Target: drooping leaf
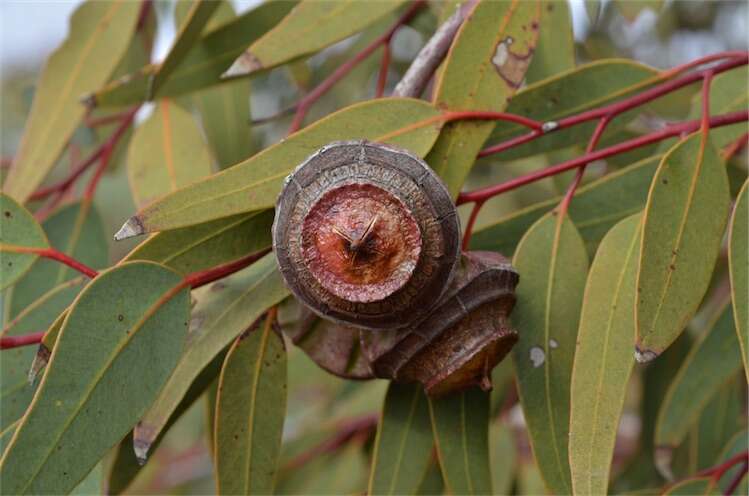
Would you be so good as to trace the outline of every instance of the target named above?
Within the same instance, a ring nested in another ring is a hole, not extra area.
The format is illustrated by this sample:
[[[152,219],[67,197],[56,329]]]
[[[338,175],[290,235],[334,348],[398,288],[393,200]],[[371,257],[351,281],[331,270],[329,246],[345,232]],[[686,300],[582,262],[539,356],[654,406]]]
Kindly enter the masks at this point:
[[[736,374],[741,366],[741,355],[734,327],[733,311],[729,305],[720,312],[717,319],[693,346],[667,391],[658,413],[655,434],[655,443],[656,455],[662,459],[661,466],[669,463],[670,451],[683,440],[691,426],[695,424],[701,411],[722,385],[730,378]]]
[[[199,373],[234,339],[249,327],[266,309],[280,302],[288,293],[276,268],[275,259],[271,253],[248,268],[218,282],[194,292],[193,296],[197,301],[193,309],[186,347],[169,379],[134,430],[134,445],[138,458],[145,459],[153,442],[164,428],[170,417]]]
[[[570,69],[575,68],[575,46],[572,25],[572,17],[568,3],[551,0],[544,0],[541,4],[541,13],[538,43],[526,75],[526,83],[530,84]]]
[[[501,421],[496,420],[490,425],[489,434],[490,463],[492,475],[493,494],[502,495],[511,494],[517,466],[517,456],[515,443],[511,429]]]
[[[290,0],[284,1],[265,2],[235,19],[220,26],[204,35],[198,40],[164,84],[152,97],[171,97],[183,94],[220,83],[222,74],[247,46],[276,24],[292,9],[296,2]],[[148,95],[148,82],[159,66],[153,64],[142,67],[139,71],[115,81],[92,94],[90,98],[93,104],[100,106],[115,106],[133,104],[145,101]]]
[[[211,173],[212,158],[198,126],[191,114],[168,99],[164,99],[158,102],[154,111],[145,122],[136,129],[129,147],[127,160],[129,181],[134,200],[137,206],[143,206],[167,193],[172,192]]]
[[[43,222],[42,226],[52,247],[95,269],[106,267],[109,262],[108,236],[105,231],[100,214],[92,202],[82,201],[69,204],[55,211]],[[16,284],[10,296],[9,309],[10,316],[14,317],[48,291],[60,284],[80,275],[77,271],[55,261],[49,260],[40,260],[29,273]]]
[[[188,321],[189,295],[186,289],[180,289],[181,276],[154,263],[133,262],[109,270],[101,274],[79,295],[64,323],[47,368],[29,410],[23,418],[0,462],[0,478],[4,491],[15,494],[36,493],[65,493],[74,488],[98,462],[102,456],[128,432],[155,397],[176,364],[183,345]]]
[[[695,133],[672,148],[664,157],[653,179],[643,220],[643,230],[638,277],[638,295],[636,303],[637,340],[636,347],[639,362],[651,360],[667,348],[683,330],[687,322],[694,314],[708,287],[718,254],[728,215],[729,201],[728,183],[724,165],[708,139],[704,139],[701,133]]]
[[[361,30],[402,5],[405,0],[397,0],[385,2],[361,2],[350,0],[302,0],[278,25],[252,44],[234,63],[226,74],[230,76],[247,74],[263,69],[268,69],[316,52]]]
[[[386,494],[390,495],[407,494],[415,494],[430,464],[434,442],[427,398],[420,386],[391,383],[386,396],[375,442],[367,494],[374,495]]]
[[[83,95],[96,89],[107,81],[128,47],[133,33],[140,8],[140,3],[124,0],[108,2],[89,1],[82,4],[71,18],[68,38],[49,58],[42,72],[20,147],[3,187],[3,192],[22,202],[39,186],[52,167],[84,115],[86,109],[79,100]]]
[[[568,211],[569,217],[575,224],[585,242],[589,254],[594,254],[599,242],[614,224],[642,210],[645,204],[653,175],[662,156],[653,156],[637,162],[626,168],[613,172],[578,189]],[[474,231],[470,245],[471,249],[498,251],[508,256],[513,254],[520,239],[532,224],[558,204],[562,198],[559,196],[518,210],[493,223]]]
[[[203,270],[235,260],[245,255],[259,251],[272,245],[270,231],[273,220],[273,210],[245,214],[240,214],[184,228],[166,231],[155,234],[139,245],[124,258],[128,260],[149,260],[163,264],[181,273],[186,274]]]
[[[488,443],[489,427],[489,394],[477,388],[472,388],[465,391],[429,401],[429,405],[435,442],[439,461],[446,487],[453,494],[491,494],[492,488]]]
[[[452,110],[472,110],[501,111],[521,84],[532,58],[538,37],[541,10],[539,1],[514,0],[510,2],[483,1],[476,6],[461,27],[452,45],[437,83],[434,100],[435,106]],[[456,196],[475,161],[477,155],[494,126],[494,122],[462,121],[446,125],[426,160],[445,181],[452,196]]]
[[[534,83],[517,92],[507,106],[506,112],[522,115],[542,122],[557,121],[564,117],[620,100],[644,89],[659,81],[658,70],[629,60],[610,59],[596,61]],[[549,151],[568,147],[573,144],[586,142],[594,130],[596,122],[592,121],[571,128],[550,133],[532,142],[504,151],[501,156],[503,161],[511,160]],[[494,144],[528,132],[527,128],[513,123],[500,121],[496,125],[487,143]],[[623,114],[612,121],[604,137],[620,128],[637,115],[638,111]]]
[[[0,253],[2,253],[2,261],[0,265],[0,289],[4,289],[14,283],[28,271],[37,259],[38,255],[17,250],[20,248],[36,248],[43,249],[48,247],[49,243],[41,227],[36,221],[31,213],[6,194],[0,194],[0,208],[2,212],[1,224],[2,228],[2,237],[0,243]]]
[[[749,203],[747,191],[749,182],[745,182],[736,200],[731,223],[728,248],[729,252],[729,262],[733,309],[738,339],[742,352],[745,373],[749,382],[749,329]]]
[[[265,325],[237,338],[227,354],[220,376],[216,413],[214,453],[215,457],[217,494],[272,494],[279,455],[286,407],[286,357],[283,340],[273,329],[272,322],[267,319]]]
[[[581,306],[588,269],[588,261],[584,244],[575,226],[566,215],[560,216],[553,211],[536,222],[523,237],[514,256],[513,264],[523,277],[517,288],[517,303],[513,315],[513,324],[522,331],[513,350],[513,360],[516,370],[518,389],[536,461],[548,488],[554,493],[570,494],[572,490],[568,456],[571,375]]]
[[[574,494],[603,494],[607,492],[610,468],[626,391],[634,362],[631,347],[635,337],[634,308],[641,215],[637,214],[617,224],[603,239],[589,271],[582,308],[571,382],[569,459]]]
[[[0,402],[2,406],[0,410],[0,430],[4,430],[9,425],[21,417],[26,410],[36,389],[28,381],[28,372],[37,350],[32,346],[3,349],[0,362]],[[46,330],[60,313],[66,309],[87,281],[84,277],[79,277],[61,284],[44,294],[15,317],[0,333],[0,337],[22,335]]]
[[[189,0],[191,5],[185,19],[180,28],[173,45],[166,57],[156,70],[149,82],[149,94],[152,98],[164,84],[187,55],[199,38],[201,33],[215,11],[220,6],[222,2],[213,1]]]
[[[312,153],[332,141],[360,139],[389,143],[407,149],[420,156],[424,156],[434,142],[439,131],[439,112],[432,106],[419,100],[399,98],[385,98],[353,105],[328,116],[294,134],[284,141],[268,148],[239,164],[175,192],[150,205],[129,220],[118,235],[121,238],[147,232],[178,228],[240,213],[273,207],[284,178],[300,163]]]

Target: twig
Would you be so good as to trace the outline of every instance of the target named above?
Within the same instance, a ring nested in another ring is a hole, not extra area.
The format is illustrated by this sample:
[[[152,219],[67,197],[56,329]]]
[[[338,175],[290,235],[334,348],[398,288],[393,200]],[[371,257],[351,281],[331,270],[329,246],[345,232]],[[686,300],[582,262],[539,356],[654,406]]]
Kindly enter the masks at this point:
[[[288,131],[288,135],[294,132],[300,128],[307,113],[311,106],[323,95],[360,63],[367,58],[382,45],[389,44],[392,38],[399,28],[408,23],[425,4],[424,0],[416,0],[393,25],[389,28],[387,32],[369,44],[351,59],[340,66],[329,76],[300,100],[296,106],[296,112]]]
[[[400,97],[417,97],[421,95],[435,71],[446,55],[458,30],[477,3],[477,0],[466,0],[451,17],[442,24],[417,55],[411,65],[393,91],[392,95]]]
[[[732,495],[743,479],[749,469],[749,462],[744,461],[741,468],[736,475],[727,487],[724,493],[725,496]]]
[[[16,336],[8,336],[0,338],[0,349],[8,349],[25,346],[33,344],[37,344],[41,342],[46,331],[39,332]]]
[[[724,160],[728,161],[741,151],[749,142],[749,133],[744,133],[744,134],[725,148],[722,155]]]
[[[391,58],[391,52],[389,43],[383,44],[383,50],[378,77],[375,94],[375,98],[380,98],[383,96],[387,80],[388,71]]]
[[[93,278],[97,276],[98,272],[64,253],[52,248],[41,248],[13,245],[4,243],[0,243],[0,251],[5,251],[11,253],[19,253],[34,254],[49,259],[54,260],[70,267],[84,275]]]
[[[232,274],[250,265],[264,256],[271,251],[270,247],[257,252],[253,253],[234,261],[208,269],[189,274],[184,278],[183,287],[189,287],[193,289],[200,287]]]

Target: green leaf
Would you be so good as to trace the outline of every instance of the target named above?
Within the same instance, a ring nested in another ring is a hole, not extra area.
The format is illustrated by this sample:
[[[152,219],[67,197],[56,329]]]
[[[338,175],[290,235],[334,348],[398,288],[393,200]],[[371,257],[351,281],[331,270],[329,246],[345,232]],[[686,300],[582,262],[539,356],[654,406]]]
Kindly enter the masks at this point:
[[[150,80],[149,95],[155,95],[187,55],[200,36],[201,33],[216,9],[220,6],[222,2],[214,1],[189,0],[191,5],[184,21],[181,26],[174,43],[166,57]]]
[[[43,222],[42,226],[52,247],[95,269],[106,267],[109,263],[108,236],[105,231],[102,220],[97,208],[90,202],[82,201],[67,205],[55,211]],[[8,308],[10,316],[14,317],[25,308],[30,305],[48,291],[60,284],[81,275],[76,271],[56,261],[44,259],[39,261],[29,273],[16,284],[12,291]]]
[[[294,134],[285,140],[262,151],[246,161],[175,192],[150,205],[129,219],[118,235],[119,239],[147,232],[178,228],[240,213],[273,207],[285,177],[301,162],[324,145],[334,141],[361,139],[388,143],[407,149],[420,156],[424,156],[434,142],[439,132],[439,111],[424,101],[401,98],[384,98],[353,105],[330,115]]]
[[[741,366],[741,357],[736,335],[731,307],[727,306],[710,327],[693,346],[667,391],[658,413],[655,434],[656,453],[662,452],[667,464],[669,450],[675,448],[685,437],[689,429],[697,420],[700,413],[708,402],[725,383],[736,374]]]
[[[283,340],[273,329],[272,322],[267,320],[264,326],[238,338],[228,352],[221,372],[217,399],[214,447],[217,489],[217,494],[270,494],[273,490],[275,474],[281,447],[281,440],[286,409],[286,357]]]
[[[696,456],[696,468],[692,473],[714,466],[724,447],[734,434],[746,425],[743,410],[745,402],[743,397],[746,386],[742,379],[741,384],[735,379],[739,378],[735,375],[716,392],[703,410],[696,426],[698,434]]]
[[[211,174],[212,158],[198,126],[191,114],[169,100],[165,99],[158,102],[154,111],[145,122],[136,129],[129,146],[127,162],[129,180],[134,200],[137,206],[143,206],[164,195]]]
[[[134,445],[137,457],[144,461],[151,446],[164,427],[197,376],[220,352],[245,330],[268,308],[278,303],[289,294],[285,287],[277,270],[274,256],[269,254],[251,266],[227,278],[193,292],[193,296],[197,301],[193,309],[186,347],[174,371],[157,397],[134,430]]]
[[[384,404],[375,442],[368,489],[367,494],[373,495],[386,494],[390,495],[407,494],[414,494],[425,476],[431,462],[432,450],[434,443],[427,399],[420,386],[390,383]]]
[[[569,217],[575,224],[585,242],[589,254],[594,254],[598,244],[611,227],[621,220],[642,210],[646,202],[653,174],[661,160],[661,156],[653,156],[637,162],[626,168],[613,172],[578,189],[568,211]],[[474,231],[470,245],[470,249],[498,251],[510,257],[515,252],[518,242],[531,225],[558,204],[562,197],[557,197],[533,204],[509,214],[498,221]]]
[[[747,82],[745,71],[736,69],[716,75],[712,80],[710,87],[710,115],[716,115],[745,110],[749,104],[749,82]],[[710,130],[711,139],[716,148],[721,149],[746,132],[746,127],[743,122]],[[692,108],[688,118],[699,119],[702,112],[702,102],[701,93],[697,93],[692,100]]]
[[[133,33],[140,8],[140,3],[124,0],[107,2],[89,1],[81,5],[72,16],[68,38],[49,58],[43,70],[35,92],[34,100],[19,149],[3,187],[4,192],[23,203],[41,183],[52,167],[84,115],[86,109],[79,101],[83,95],[96,89],[107,81],[128,47]]]
[[[741,350],[745,373],[749,382],[749,336],[749,285],[749,202],[747,193],[749,182],[745,181],[735,203],[731,224],[728,247],[732,302],[737,334]]]
[[[426,472],[414,494],[418,495],[429,496],[444,494],[445,487],[438,461],[433,455]]]
[[[706,495],[721,494],[716,492],[714,480],[710,477],[699,477],[682,481],[670,487],[662,494],[665,496],[673,496],[678,495],[689,496]]]
[[[275,494],[306,495],[359,494],[363,493],[366,484],[367,466],[366,457],[359,443],[350,443],[338,452],[321,455],[293,472],[285,479],[280,482]]]
[[[492,482],[494,493],[498,495],[511,494],[514,480],[517,462],[517,456],[514,438],[510,427],[498,420],[496,420],[490,424],[489,435],[490,463],[492,471]]]
[[[18,425],[20,423],[20,419],[14,422],[3,429],[0,433],[0,457],[3,454]]]
[[[0,362],[0,402],[3,406],[0,410],[0,430],[4,430],[9,425],[21,417],[26,410],[35,391],[35,387],[29,383],[28,372],[36,352],[34,346],[28,346],[3,350]],[[48,328],[62,311],[66,309],[87,281],[82,276],[59,285],[40,297],[16,316],[0,333],[0,337],[22,335],[35,332],[39,332]]]
[[[461,27],[452,45],[437,83],[434,102],[437,107],[452,110],[472,110],[501,111],[521,84],[535,49],[541,12],[539,1],[514,0],[510,2],[483,1],[476,6]],[[446,125],[426,160],[445,181],[452,196],[456,196],[476,160],[476,156],[494,127],[494,122],[462,121]]]
[[[148,260],[163,264],[183,274],[205,270],[237,259],[250,253],[256,252],[271,246],[271,227],[274,215],[272,210],[245,214],[240,214],[184,228],[166,231],[155,234],[139,245],[124,258],[128,260]]]
[[[402,5],[405,0],[396,0],[385,2],[361,2],[353,0],[302,0],[288,15],[271,30],[255,42],[238,58],[227,72],[228,76],[244,75],[263,69],[268,69],[316,52],[356,33]]]
[[[629,60],[607,59],[593,62],[529,85],[516,93],[507,107],[506,112],[522,115],[542,122],[557,121],[564,117],[620,100],[661,81],[658,71],[650,67]],[[570,128],[547,134],[532,142],[502,152],[502,160],[506,161],[568,147],[573,144],[587,142],[597,123],[593,121]],[[528,128],[508,122],[498,122],[488,142],[494,144],[528,132]],[[621,115],[612,121],[604,137],[620,128],[641,112],[641,108]]]
[[[513,360],[516,370],[518,389],[536,461],[548,488],[557,494],[570,494],[572,490],[568,458],[571,377],[581,306],[588,268],[588,260],[584,244],[576,228],[566,215],[560,216],[552,211],[536,222],[521,240],[512,263],[523,277],[516,292],[518,301],[512,317],[514,326],[522,330],[513,351]]]
[[[537,464],[525,462],[520,465],[517,484],[518,488],[518,494],[523,495],[536,496],[548,494],[542,474]]]
[[[2,256],[2,263],[0,263],[0,289],[4,289],[13,284],[27,272],[38,258],[36,254],[20,251],[19,248],[32,248],[43,249],[48,247],[49,243],[41,227],[36,221],[32,214],[10,197],[5,194],[0,193],[0,208],[2,212],[2,238],[0,242],[0,252]]]
[[[673,147],[664,157],[653,179],[644,216],[638,280],[638,297],[636,303],[637,341],[636,348],[638,361],[652,360],[672,343],[695,312],[707,290],[719,252],[728,214],[730,200],[725,166],[710,142],[699,133],[695,133]]]
[[[441,398],[428,400],[438,457],[444,480],[449,492],[453,494],[492,494],[488,441],[489,421],[489,394],[477,388],[472,388],[465,391]]]
[[[744,429],[736,433],[725,445],[720,455],[717,459],[718,464],[723,462],[741,453],[746,452],[749,448],[749,433],[745,427]],[[726,491],[733,480],[742,469],[739,463],[724,474],[721,478],[719,483],[721,490]],[[734,494],[746,494],[747,482],[746,477]]]
[[[575,68],[575,46],[572,25],[572,17],[568,3],[551,0],[543,0],[541,7],[540,32],[537,46],[530,65],[526,74],[526,83],[530,84],[556,74]]]
[[[0,479],[4,491],[15,494],[66,493],[73,489],[108,451],[129,431],[155,397],[176,364],[184,342],[188,319],[189,291],[180,287],[181,276],[154,263],[133,262],[103,272],[79,295],[64,323],[47,368],[30,407],[14,435],[0,463]]]
[[[634,361],[631,348],[635,336],[634,309],[641,215],[637,214],[617,224],[604,238],[592,263],[586,284],[572,374],[570,408],[569,458],[574,494],[606,494],[608,486],[609,472],[617,436],[617,430]]]
[[[220,26],[201,37],[195,44],[159,90],[152,97],[171,97],[221,83],[221,75],[242,52],[246,47],[279,22],[295,5],[295,1],[276,1],[264,3],[231,21]],[[92,94],[90,98],[93,104],[100,106],[116,106],[140,103],[148,98],[148,82],[160,66],[151,64],[142,68],[137,72],[115,81]]]

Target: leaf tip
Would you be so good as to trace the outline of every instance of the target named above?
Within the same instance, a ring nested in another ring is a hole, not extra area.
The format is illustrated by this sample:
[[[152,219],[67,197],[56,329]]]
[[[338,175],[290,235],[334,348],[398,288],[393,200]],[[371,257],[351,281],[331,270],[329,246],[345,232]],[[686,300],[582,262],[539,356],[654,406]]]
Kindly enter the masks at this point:
[[[134,452],[138,465],[142,466],[146,463],[148,456],[148,452],[152,443],[140,439],[134,438],[133,443]]]
[[[635,359],[638,363],[643,364],[650,362],[655,359],[659,355],[655,351],[647,349],[642,350],[636,345],[634,355]]]
[[[39,347],[30,367],[28,374],[28,381],[30,385],[33,385],[36,380],[38,376],[40,371],[45,367],[49,360],[51,353],[49,349],[42,343]]]
[[[246,51],[239,56],[233,63],[221,76],[222,78],[226,78],[245,75],[249,74],[262,68],[262,63],[251,53]]]
[[[133,237],[145,233],[145,230],[142,222],[138,216],[133,216],[126,221],[117,233],[115,233],[114,238],[115,241],[119,241]]]
[[[672,482],[676,479],[671,469],[671,464],[673,457],[673,449],[669,446],[659,446],[655,448],[654,460],[656,468],[658,471],[667,481]]]

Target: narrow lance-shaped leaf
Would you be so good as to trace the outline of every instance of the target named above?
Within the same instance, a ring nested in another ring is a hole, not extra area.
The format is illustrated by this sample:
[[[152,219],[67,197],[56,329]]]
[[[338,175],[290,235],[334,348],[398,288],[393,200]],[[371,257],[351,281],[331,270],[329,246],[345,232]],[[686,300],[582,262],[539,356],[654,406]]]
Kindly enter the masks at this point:
[[[191,48],[185,57],[159,90],[155,97],[172,97],[219,84],[221,74],[230,66],[232,62],[248,45],[274,26],[294,7],[295,1],[283,1],[265,2],[235,19],[220,26],[203,35]],[[159,67],[156,63],[142,67],[136,72],[119,79],[98,90],[88,97],[92,104],[105,107],[135,104],[146,100],[148,95],[148,82]]]
[[[142,206],[167,193],[172,192],[211,173],[212,158],[198,126],[191,114],[171,101],[164,99],[157,103],[154,111],[144,123],[136,129],[129,147],[127,160],[129,181],[136,205]]]
[[[742,362],[738,341],[736,336],[732,308],[728,305],[722,311],[717,319],[692,347],[687,357],[673,380],[659,409],[656,423],[655,438],[656,462],[664,473],[668,473],[672,451],[685,437],[689,429],[697,420],[700,413],[708,402],[725,383],[738,372]]]
[[[42,225],[51,246],[90,267],[96,269],[106,267],[109,263],[108,235],[105,231],[101,217],[95,205],[89,201],[81,201],[66,205],[55,211],[44,221]],[[77,271],[56,261],[43,259],[38,262],[31,271],[18,281],[9,297],[9,315],[14,317],[51,289],[64,282],[80,275]]]
[[[273,322],[267,318],[263,326],[239,337],[228,351],[220,376],[216,412],[214,453],[215,457],[217,494],[272,494],[280,450],[286,406],[286,356],[283,340],[273,329]]]
[[[175,42],[164,60],[160,65],[150,81],[149,100],[153,97],[164,84],[171,74],[179,65],[188,53],[191,47],[195,44],[204,28],[210,19],[215,10],[221,5],[221,2],[215,1],[191,0],[192,5],[187,14],[187,16],[178,33]]]
[[[14,283],[28,271],[37,259],[38,255],[23,250],[24,248],[39,249],[47,248],[49,244],[44,232],[31,213],[10,197],[0,193],[0,208],[2,215],[0,222],[2,227],[2,238],[0,242],[0,254],[2,254],[2,260],[0,264],[0,289],[4,289]]]
[[[427,399],[421,386],[391,383],[386,396],[374,446],[367,495],[382,495],[414,494],[425,475],[432,458],[432,450],[434,443]]]
[[[145,460],[151,446],[162,430],[197,376],[234,339],[244,331],[268,308],[278,303],[289,295],[276,268],[275,259],[271,253],[246,269],[193,293],[197,301],[193,309],[186,347],[172,374],[134,430],[134,448],[139,459]]]
[[[635,337],[634,308],[641,216],[637,214],[617,224],[604,238],[591,266],[585,290],[572,375],[570,407],[570,434],[569,459],[574,494],[603,494],[607,492],[610,468],[620,418],[630,376],[634,363],[631,347]]]
[[[237,76],[276,66],[293,60],[302,56],[314,53],[361,30],[402,5],[405,0],[396,0],[384,2],[361,2],[353,0],[302,0],[277,26],[255,42],[238,58],[227,72],[226,76]]]
[[[490,462],[494,494],[500,495],[511,494],[517,466],[517,455],[515,442],[511,428],[500,420],[496,420],[490,425],[489,436]]]
[[[664,157],[652,183],[644,216],[637,289],[636,312],[637,331],[636,358],[643,363],[652,360],[673,342],[696,311],[709,285],[714,266],[718,256],[728,214],[729,200],[728,182],[725,167],[709,140],[698,132],[674,146]]]
[[[438,107],[453,110],[472,110],[501,111],[523,81],[534,52],[539,30],[540,12],[540,1],[515,0],[508,2],[483,1],[474,8],[459,31],[452,45],[437,85],[434,102]],[[426,160],[445,181],[451,194],[457,195],[481,148],[494,127],[494,122],[464,121],[447,124]]]
[[[653,175],[660,161],[661,155],[644,159],[589,183],[578,189],[568,211],[569,218],[574,222],[586,244],[589,254],[594,254],[598,244],[607,232],[618,222],[642,210],[645,204]],[[561,196],[533,204],[509,214],[496,222],[474,231],[470,245],[471,249],[491,250],[498,251],[508,256],[513,254],[519,241],[532,224],[558,204],[562,197]]]
[[[392,144],[407,149],[420,156],[425,155],[438,135],[440,124],[438,110],[427,103],[413,99],[387,98],[353,105],[330,115],[294,134],[284,141],[268,148],[239,164],[170,194],[145,208],[127,221],[115,238],[120,239],[148,232],[178,228],[240,213],[273,207],[284,179],[295,167],[316,150],[334,140],[365,139]]]
[[[489,494],[493,491],[489,463],[488,430],[489,432],[489,394],[477,388],[472,388],[465,391],[437,399],[429,399],[429,406],[438,457],[444,480],[449,491],[453,494]]]
[[[749,382],[749,262],[749,196],[747,192],[749,182],[745,181],[735,203],[729,238],[729,263],[733,310],[735,319],[737,335],[742,352],[745,373]]]
[[[535,223],[521,240],[512,262],[522,277],[517,290],[517,303],[513,315],[513,324],[522,331],[513,352],[513,360],[516,370],[518,389],[535,458],[548,489],[557,494],[572,494],[568,455],[571,376],[581,307],[588,268],[588,260],[584,244],[575,226],[566,215],[562,216],[553,211]]]
[[[72,16],[68,38],[49,58],[42,72],[20,147],[3,187],[4,192],[23,203],[38,186],[49,172],[85,113],[85,107],[80,103],[80,98],[105,83],[126,51],[133,33],[140,8],[140,3],[126,0],[108,2],[88,1],[82,4]]]
[[[174,367],[183,347],[188,321],[189,291],[181,288],[181,276],[154,263],[134,262],[103,272],[79,295],[65,321],[48,366],[28,411],[21,422],[0,462],[0,479],[4,491],[15,494],[66,493],[73,489],[97,463],[105,453],[129,431],[156,396]]]
[[[536,49],[526,75],[526,83],[529,84],[574,68],[575,64],[575,44],[573,35],[572,18],[568,2],[561,2],[553,0],[544,0],[541,4],[540,32]]]

